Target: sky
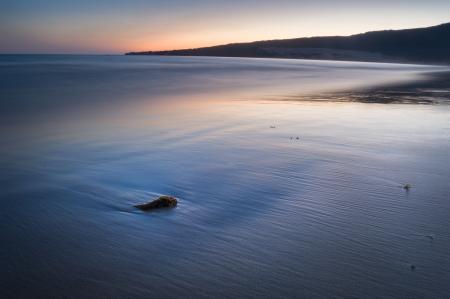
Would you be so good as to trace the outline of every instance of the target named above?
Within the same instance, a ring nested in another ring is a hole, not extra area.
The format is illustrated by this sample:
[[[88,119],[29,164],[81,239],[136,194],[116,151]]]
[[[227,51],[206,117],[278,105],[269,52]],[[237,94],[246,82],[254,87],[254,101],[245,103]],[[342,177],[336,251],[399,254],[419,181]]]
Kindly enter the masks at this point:
[[[375,1],[353,0],[271,0],[195,0],[112,0],[108,1],[104,0],[0,0],[0,53],[49,53],[118,54],[130,51],[161,50],[180,49],[248,41],[327,35],[348,35],[375,30],[425,27],[450,22],[450,0],[379,0]]]

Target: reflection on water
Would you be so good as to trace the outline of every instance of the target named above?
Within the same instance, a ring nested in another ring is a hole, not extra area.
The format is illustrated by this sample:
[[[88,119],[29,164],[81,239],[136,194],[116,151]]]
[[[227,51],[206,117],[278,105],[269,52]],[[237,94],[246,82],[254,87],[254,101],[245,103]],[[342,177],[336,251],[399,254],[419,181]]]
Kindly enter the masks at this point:
[[[450,291],[448,281],[450,234],[449,202],[450,152],[450,105],[389,105],[346,102],[327,102],[272,101],[268,99],[360,88],[419,77],[436,67],[357,63],[247,59],[126,57],[1,57],[2,92],[2,133],[0,162],[2,259],[4,263],[0,290],[2,297],[263,297],[445,297]],[[153,213],[138,212],[133,205],[161,194],[170,194],[181,198],[176,210]],[[401,188],[406,182],[414,186],[408,193]]]

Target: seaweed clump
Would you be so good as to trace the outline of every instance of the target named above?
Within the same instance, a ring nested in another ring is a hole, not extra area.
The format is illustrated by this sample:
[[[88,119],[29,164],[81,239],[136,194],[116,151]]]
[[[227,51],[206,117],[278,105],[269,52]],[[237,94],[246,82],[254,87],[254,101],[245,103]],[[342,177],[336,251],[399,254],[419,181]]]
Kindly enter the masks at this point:
[[[150,202],[141,204],[135,205],[135,207],[141,210],[145,211],[163,208],[172,208],[176,207],[178,202],[176,198],[171,196],[163,195],[154,200]]]

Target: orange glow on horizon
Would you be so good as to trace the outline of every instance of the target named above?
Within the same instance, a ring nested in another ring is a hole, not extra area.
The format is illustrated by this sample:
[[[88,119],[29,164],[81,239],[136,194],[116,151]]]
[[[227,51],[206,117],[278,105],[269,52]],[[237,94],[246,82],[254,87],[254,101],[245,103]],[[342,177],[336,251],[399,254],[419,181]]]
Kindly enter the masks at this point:
[[[102,10],[94,4],[90,10],[69,13],[66,9],[54,14],[45,9],[37,13],[38,6],[23,15],[6,14],[3,18],[6,26],[0,26],[0,37],[7,42],[0,43],[0,52],[7,53],[29,52],[40,53],[113,53],[118,54],[135,51],[156,51],[194,48],[253,41],[334,35],[348,35],[377,30],[425,27],[448,22],[448,10],[444,8],[432,13],[426,11],[419,5],[405,14],[403,6],[391,7],[388,11],[375,3],[360,5],[348,4],[344,10],[340,5],[323,5],[293,1],[281,1],[279,6],[270,1],[258,1],[258,6],[253,2],[241,3],[237,6],[227,2],[219,3],[215,3],[171,6],[170,4],[153,5],[149,2],[136,7],[132,5],[117,3],[118,7],[109,5]]]

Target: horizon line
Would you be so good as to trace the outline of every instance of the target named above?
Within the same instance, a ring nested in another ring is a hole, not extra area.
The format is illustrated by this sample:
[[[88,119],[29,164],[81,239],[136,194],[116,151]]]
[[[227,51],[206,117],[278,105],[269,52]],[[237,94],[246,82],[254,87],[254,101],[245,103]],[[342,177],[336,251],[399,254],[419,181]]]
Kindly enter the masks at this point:
[[[191,50],[221,46],[241,44],[248,44],[260,42],[271,41],[291,40],[298,39],[318,38],[323,37],[349,37],[364,34],[375,32],[392,31],[412,30],[417,29],[424,29],[442,26],[443,25],[450,24],[450,20],[449,22],[439,23],[439,24],[421,27],[412,27],[396,29],[389,28],[385,29],[371,30],[363,32],[345,35],[326,35],[304,36],[288,38],[262,39],[258,40],[235,42],[202,46],[190,48],[183,48],[160,50],[127,51],[125,52],[110,53],[88,52],[71,52],[67,53],[55,52],[44,52],[40,51],[36,52],[30,52],[4,53],[0,52],[0,55],[69,55],[104,56],[121,56],[130,53],[158,52],[166,52],[184,50]]]

